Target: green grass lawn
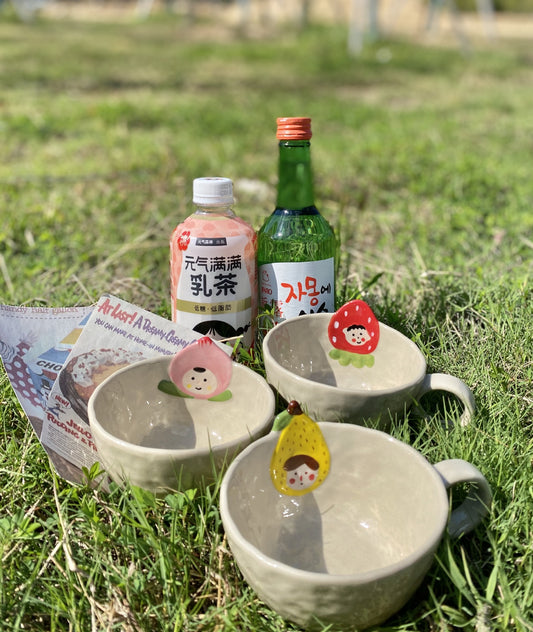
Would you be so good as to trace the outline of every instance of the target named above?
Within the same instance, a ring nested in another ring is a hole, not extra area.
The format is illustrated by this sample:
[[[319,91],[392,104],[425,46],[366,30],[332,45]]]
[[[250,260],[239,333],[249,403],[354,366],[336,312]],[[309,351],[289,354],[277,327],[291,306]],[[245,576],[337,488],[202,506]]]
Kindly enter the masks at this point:
[[[444,429],[438,419],[453,412],[454,402],[427,401],[429,419],[410,418],[394,425],[390,433],[418,448],[432,463],[451,457],[469,460],[486,475],[495,493],[491,515],[475,532],[456,541],[445,537],[426,581],[404,609],[387,622],[386,630],[448,631],[533,630],[533,338],[531,280],[533,245],[533,50],[529,42],[479,43],[467,57],[454,48],[421,47],[402,41],[379,41],[356,58],[347,57],[345,29],[313,26],[301,34],[288,28],[266,39],[248,39],[230,33],[221,38],[210,23],[191,26],[174,16],[156,16],[140,23],[96,24],[42,20],[22,25],[0,13],[0,303],[47,306],[90,304],[107,291],[169,317],[168,240],[172,228],[191,212],[192,178],[218,174],[234,179],[238,213],[258,228],[274,206],[277,167],[276,116],[307,115],[313,117],[313,157],[317,204],[337,230],[341,242],[337,304],[358,294],[370,303],[379,319],[401,330],[421,346],[431,371],[456,374],[474,390],[478,409],[470,426]],[[110,494],[57,480],[2,371],[0,375],[0,630],[297,630],[265,606],[242,580],[224,540],[216,487],[156,499],[137,489],[113,489]]]

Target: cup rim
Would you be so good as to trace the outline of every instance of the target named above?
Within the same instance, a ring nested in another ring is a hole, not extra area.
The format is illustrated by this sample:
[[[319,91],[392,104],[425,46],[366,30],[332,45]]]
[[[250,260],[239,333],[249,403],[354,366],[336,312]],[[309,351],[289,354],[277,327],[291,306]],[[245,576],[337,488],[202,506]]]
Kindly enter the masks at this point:
[[[361,388],[347,388],[318,382],[294,373],[282,365],[274,357],[269,347],[271,340],[274,336],[277,328],[283,327],[287,323],[292,323],[297,320],[305,322],[306,320],[319,318],[323,320],[330,319],[333,314],[327,313],[307,314],[288,319],[274,326],[264,337],[262,346],[265,363],[270,362],[276,365],[277,370],[290,379],[306,385],[317,385],[327,393],[347,395],[363,395],[367,397],[373,397],[393,394],[402,391],[413,388],[422,382],[427,372],[427,361],[419,347],[413,341],[396,329],[379,321],[380,328],[384,328],[401,338],[404,343],[413,350],[422,361],[422,368],[416,377],[393,387],[375,388],[368,390]],[[271,383],[268,374],[268,370],[266,368],[267,380]]]
[[[317,422],[321,429],[337,427],[342,428],[341,432],[347,431],[364,434],[378,434],[407,452],[423,466],[436,483],[440,484],[440,492],[442,509],[439,525],[434,528],[424,541],[424,545],[395,563],[368,571],[343,574],[332,574],[325,572],[311,571],[297,568],[269,556],[246,538],[233,518],[229,506],[229,492],[232,477],[239,464],[261,445],[268,442],[276,443],[276,433],[272,432],[250,444],[232,461],[223,478],[220,489],[220,512],[225,531],[231,544],[232,539],[238,542],[238,546],[267,566],[279,568],[280,572],[311,584],[320,585],[356,585],[369,583],[395,574],[412,565],[437,549],[445,530],[448,519],[448,497],[444,483],[439,473],[418,450],[380,430],[357,425],[338,422]],[[438,484],[434,489],[439,489]]]
[[[254,429],[231,440],[214,446],[185,448],[161,448],[144,446],[121,439],[106,429],[98,420],[95,410],[95,403],[102,391],[109,382],[122,374],[135,369],[142,365],[169,363],[172,356],[161,356],[141,360],[116,371],[99,384],[92,394],[88,402],[89,427],[94,437],[98,434],[105,437],[108,444],[130,452],[130,453],[162,459],[170,457],[176,458],[192,456],[206,456],[216,451],[226,451],[241,444],[243,440],[253,439],[254,435],[267,427],[273,418],[275,410],[275,396],[265,379],[248,367],[232,361],[234,370],[237,366],[237,371],[242,371],[250,376],[262,387],[266,387],[265,392],[268,399],[268,408],[271,412],[263,418],[262,423],[258,424]]]

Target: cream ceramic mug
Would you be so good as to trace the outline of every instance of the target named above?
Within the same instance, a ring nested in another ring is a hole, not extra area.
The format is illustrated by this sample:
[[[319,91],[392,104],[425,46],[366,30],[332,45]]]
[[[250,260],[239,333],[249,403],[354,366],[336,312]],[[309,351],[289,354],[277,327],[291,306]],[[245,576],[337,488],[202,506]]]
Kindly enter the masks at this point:
[[[474,466],[464,460],[448,460],[432,465],[416,450],[381,431],[350,424],[324,422],[319,425],[331,456],[330,472],[317,489],[303,496],[286,496],[277,491],[270,478],[269,463],[280,434],[273,432],[250,445],[232,463],[222,481],[220,497],[221,516],[231,550],[244,577],[261,599],[282,616],[308,629],[332,624],[334,629],[356,630],[383,622],[402,607],[414,593],[430,567],[446,526],[452,536],[462,535],[476,527],[488,512],[492,496],[488,482]],[[447,489],[459,483],[470,483],[470,493],[460,506],[450,512]]]
[[[120,485],[126,478],[133,484],[158,494],[167,494],[169,490],[185,489],[216,480],[231,459],[249,443],[270,430],[275,410],[275,398],[271,388],[261,376],[244,365],[232,363],[232,376],[228,386],[233,396],[225,401],[214,401],[174,396],[160,390],[158,384],[169,377],[170,356],[160,356],[135,363],[113,373],[96,388],[88,403],[90,427],[98,452],[97,457],[111,478]]]
[[[263,341],[263,353],[267,380],[282,396],[286,401],[297,400],[308,415],[316,421],[339,421],[367,425],[386,430],[394,416],[404,413],[413,405],[420,411],[419,400],[430,391],[445,391],[457,397],[465,407],[460,419],[461,425],[467,425],[475,409],[474,397],[467,385],[455,376],[442,373],[428,374],[426,360],[417,345],[398,331],[380,322],[379,344],[373,353],[373,366],[346,366],[330,356],[332,345],[328,337],[328,325],[333,315],[326,313],[301,316],[281,322],[268,332]]]

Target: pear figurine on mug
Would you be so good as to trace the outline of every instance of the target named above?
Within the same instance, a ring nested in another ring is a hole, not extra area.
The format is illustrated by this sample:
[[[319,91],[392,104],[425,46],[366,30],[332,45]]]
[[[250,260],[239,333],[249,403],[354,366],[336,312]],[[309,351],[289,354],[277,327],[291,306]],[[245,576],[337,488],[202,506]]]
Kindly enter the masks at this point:
[[[232,397],[231,391],[227,388],[231,380],[232,370],[232,362],[230,357],[215,344],[211,338],[205,336],[192,343],[175,354],[170,362],[168,372],[170,380],[161,380],[158,385],[159,390],[172,395],[188,398],[205,399],[212,401],[226,401]]]
[[[293,496],[300,496],[312,491],[322,484],[329,473],[330,463],[330,452],[320,429],[316,423],[302,411],[297,401],[291,401],[288,405],[286,410],[282,411],[274,420],[273,431],[282,431],[272,456],[270,466],[270,473],[273,484],[280,493]]]
[[[365,366],[371,367],[375,364],[372,353],[378,345],[380,332],[379,327],[379,322],[367,303],[361,300],[351,300],[334,313],[329,323],[328,330],[328,337],[334,348],[329,353],[330,357],[339,361],[342,366],[352,365],[358,368]]]

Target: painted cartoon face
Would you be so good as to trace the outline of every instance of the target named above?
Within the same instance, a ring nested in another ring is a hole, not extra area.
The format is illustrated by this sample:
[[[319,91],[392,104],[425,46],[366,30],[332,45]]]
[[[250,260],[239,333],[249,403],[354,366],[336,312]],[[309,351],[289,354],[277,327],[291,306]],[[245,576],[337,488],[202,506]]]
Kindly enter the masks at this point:
[[[171,380],[181,393],[200,399],[209,399],[222,393],[228,388],[232,374],[232,361],[230,356],[220,348],[208,336],[204,336],[190,344],[176,353],[169,363],[168,374]]]
[[[379,322],[369,306],[364,301],[355,299],[342,306],[331,318],[328,327],[328,336],[331,343],[336,350],[347,352],[350,354],[371,355],[378,345],[380,329]],[[341,357],[337,355],[336,360]]]
[[[185,372],[183,376],[182,383],[185,392],[194,395],[206,395],[214,393],[217,387],[218,382],[216,376],[210,369],[203,367],[194,367]]]
[[[313,470],[304,464],[293,470],[287,473],[287,484],[289,488],[297,490],[305,489],[311,486],[316,479],[318,470]]]
[[[347,327],[342,330],[345,336],[346,341],[353,346],[360,346],[365,344],[369,339],[370,341],[370,336],[367,331],[366,328],[361,325],[352,325]]]
[[[319,469],[319,464],[314,458],[304,455],[297,455],[287,460],[283,468],[287,471],[286,480],[287,485],[290,489],[297,490],[302,490],[311,486],[316,480]]]

